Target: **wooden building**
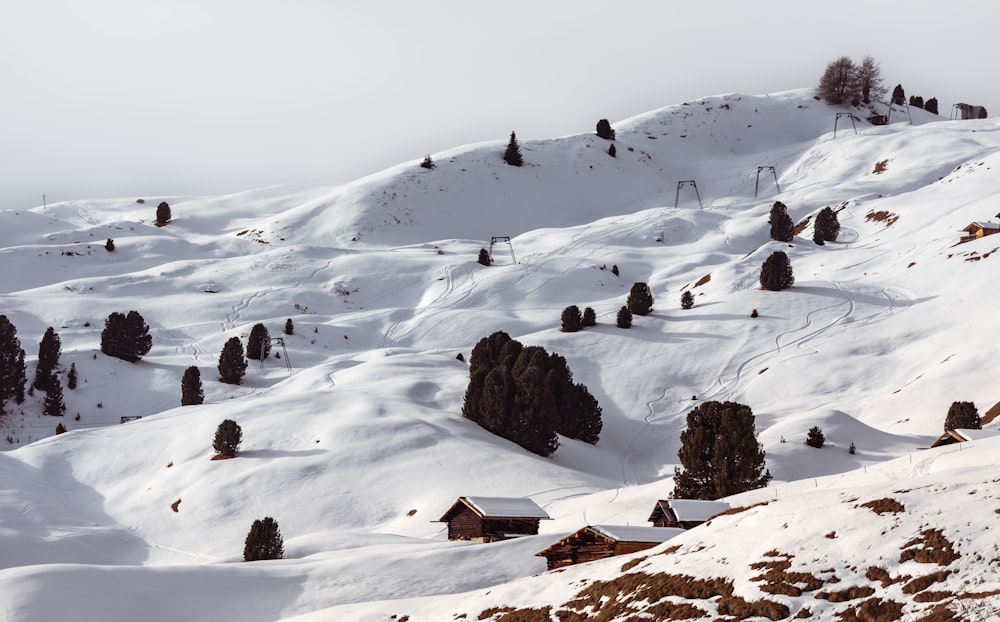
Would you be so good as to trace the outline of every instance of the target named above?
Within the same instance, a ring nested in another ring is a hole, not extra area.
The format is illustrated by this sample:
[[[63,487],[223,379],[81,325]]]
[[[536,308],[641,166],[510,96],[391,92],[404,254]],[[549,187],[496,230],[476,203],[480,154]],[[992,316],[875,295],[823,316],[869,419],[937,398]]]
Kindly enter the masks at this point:
[[[966,242],[992,235],[1000,232],[1000,224],[989,222],[973,222],[962,230],[965,234],[960,239],[960,243]]]
[[[660,527],[689,529],[705,522],[717,515],[730,509],[730,505],[726,502],[683,499],[671,499],[669,500],[658,500],[648,520],[653,523],[654,527]]]
[[[991,438],[1000,435],[997,430],[967,429],[956,429],[947,431],[938,438],[930,447],[932,448],[970,441],[977,440],[984,438]]]
[[[460,497],[438,521],[448,523],[448,540],[471,540],[485,542],[492,542],[525,535],[534,535],[538,533],[540,520],[550,520],[550,516],[529,498],[483,497],[475,497]]]
[[[562,539],[536,555],[547,558],[547,569],[551,570],[575,564],[621,555],[633,553],[656,546],[684,532],[684,529],[647,527],[641,526],[595,525],[585,527]]]

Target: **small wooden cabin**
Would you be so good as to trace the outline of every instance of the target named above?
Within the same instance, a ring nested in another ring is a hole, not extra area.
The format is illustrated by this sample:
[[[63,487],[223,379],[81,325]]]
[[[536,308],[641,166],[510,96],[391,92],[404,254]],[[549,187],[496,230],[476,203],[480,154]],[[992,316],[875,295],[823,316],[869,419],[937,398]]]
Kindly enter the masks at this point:
[[[660,527],[689,529],[705,522],[715,516],[730,509],[730,505],[726,502],[683,499],[671,499],[669,500],[658,500],[648,520],[653,523],[654,527]]]
[[[460,497],[438,521],[448,523],[448,540],[471,540],[485,542],[492,542],[527,535],[534,535],[538,533],[540,520],[551,520],[547,513],[531,500],[526,498],[477,497]]]
[[[562,539],[546,549],[535,555],[547,558],[547,569],[551,570],[567,566],[636,552],[656,546],[684,532],[684,529],[609,525],[594,525],[585,527]]]
[[[956,429],[947,431],[938,438],[930,447],[933,448],[964,442],[999,436],[1000,432],[993,430],[971,429]]]
[[[965,234],[960,239],[960,243],[982,238],[993,234],[1000,233],[1000,224],[989,222],[973,222],[962,230]]]

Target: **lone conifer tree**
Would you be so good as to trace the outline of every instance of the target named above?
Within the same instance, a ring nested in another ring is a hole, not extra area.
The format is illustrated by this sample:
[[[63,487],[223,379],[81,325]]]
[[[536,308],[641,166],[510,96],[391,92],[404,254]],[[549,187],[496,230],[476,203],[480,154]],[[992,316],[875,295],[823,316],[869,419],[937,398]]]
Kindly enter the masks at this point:
[[[480,265],[488,266],[492,263],[488,252],[485,248],[481,248],[479,252],[477,261]]]
[[[190,366],[185,371],[182,378],[181,387],[182,391],[181,406],[194,405],[201,405],[204,401],[204,396],[200,372],[198,366]]]
[[[428,153],[425,157],[421,163],[420,166],[426,169],[433,169],[437,166],[433,161],[430,155]]]
[[[611,140],[615,140],[615,132],[607,119],[600,119],[596,126],[596,134],[603,139]]]
[[[32,386],[37,390],[47,391],[48,389],[46,384],[52,376],[53,371],[57,365],[61,352],[61,341],[58,335],[50,325],[45,332],[40,342],[39,347],[38,362],[35,375]]]
[[[627,307],[631,314],[643,316],[647,315],[651,312],[653,305],[653,296],[647,284],[643,282],[637,282],[633,284],[627,299]]]
[[[63,394],[62,385],[59,379],[56,375],[52,374],[49,379],[44,383],[47,385],[46,395],[43,404],[43,414],[49,416],[63,416],[66,410],[66,406],[63,399]]]
[[[823,245],[827,241],[835,241],[839,235],[840,225],[836,213],[830,206],[823,208],[818,214],[814,226],[814,242],[819,245]]]
[[[939,114],[938,101],[936,97],[933,97],[925,101],[924,108],[926,111],[936,115]]]
[[[582,327],[591,327],[597,325],[596,318],[596,314],[594,310],[590,307],[585,307],[582,317]]]
[[[244,556],[244,561],[272,560],[284,558],[283,539],[276,521],[270,517],[254,520],[245,541]]]
[[[616,324],[618,328],[629,329],[632,325],[632,315],[627,306],[622,306],[619,310],[616,317]]]
[[[692,293],[688,290],[683,293],[681,299],[681,307],[683,310],[687,310],[691,309],[694,305],[694,298]]]
[[[681,447],[678,454],[683,469],[675,467],[673,498],[711,500],[766,486],[771,479],[770,471],[765,471],[765,452],[756,437],[754,416],[749,406],[733,402],[708,401],[698,406],[687,415],[687,429],[681,433]]]
[[[234,420],[226,419],[218,425],[213,442],[213,448],[220,457],[231,458],[237,455],[242,439],[242,429]]]
[[[238,337],[233,336],[226,342],[220,355],[218,367],[221,382],[229,384],[240,384],[245,373],[248,364],[244,356],[244,350],[241,342]]]
[[[26,372],[24,360],[24,351],[18,338],[16,329],[8,319],[6,315],[0,315],[0,417],[2,417],[4,401],[12,399],[18,403],[24,402],[24,393],[26,381]]]
[[[268,357],[271,348],[269,332],[262,323],[257,323],[252,328],[247,342],[246,355],[247,359],[264,360]]]
[[[794,237],[794,224],[787,212],[787,208],[781,201],[776,201],[773,205],[769,215],[770,233],[771,239],[786,242],[791,242]]]
[[[515,132],[512,131],[508,145],[504,153],[503,158],[506,163],[510,165],[519,167],[523,165],[523,159],[518,142],[517,143]]]
[[[67,386],[70,390],[74,390],[77,388],[78,380],[78,373],[74,363],[71,363],[71,366],[67,374]]]
[[[60,423],[58,423],[55,430],[55,434],[58,435],[65,433],[67,430],[61,421]]]
[[[156,216],[156,220],[157,224],[165,224],[171,220],[171,211],[170,207],[167,202],[162,202],[157,206]]]
[[[570,305],[563,310],[561,318],[562,323],[561,328],[562,332],[579,332],[583,327],[581,314],[579,308],[575,305]]]
[[[807,435],[806,444],[815,448],[822,448],[825,442],[825,437],[821,429],[817,426],[812,426]]]
[[[893,90],[892,95],[892,104],[899,105],[903,105],[905,102],[905,93],[903,88],[901,84],[897,84]]]
[[[962,429],[981,429],[981,419],[974,403],[966,401],[957,401],[952,403],[948,411],[944,424],[944,431]]]
[[[790,287],[794,284],[794,278],[791,266],[787,254],[782,251],[775,251],[766,259],[762,266],[760,276],[761,287],[766,290],[777,291]]]
[[[287,318],[284,328],[284,335],[294,335],[294,324],[292,318]]]

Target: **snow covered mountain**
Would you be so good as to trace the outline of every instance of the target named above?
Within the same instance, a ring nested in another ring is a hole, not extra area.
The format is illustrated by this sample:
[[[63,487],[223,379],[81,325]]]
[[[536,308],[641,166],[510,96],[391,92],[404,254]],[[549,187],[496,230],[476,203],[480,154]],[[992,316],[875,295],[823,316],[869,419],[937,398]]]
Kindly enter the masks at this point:
[[[54,436],[55,418],[41,416],[41,392],[9,410],[0,424],[9,440],[0,454],[0,620],[431,620],[717,619],[724,616],[823,619],[992,619],[1000,609],[999,552],[990,530],[1000,508],[993,438],[931,449],[952,401],[973,401],[984,416],[1000,399],[991,382],[998,348],[989,337],[1000,297],[991,287],[1000,235],[958,244],[964,226],[997,218],[999,126],[995,120],[949,121],[917,109],[896,111],[887,127],[834,119],[841,111],[800,90],[761,96],[729,94],[671,106],[616,123],[615,147],[590,132],[548,140],[519,136],[526,166],[510,167],[500,159],[507,139],[431,154],[436,168],[425,169],[415,160],[343,186],[314,189],[267,188],[221,197],[150,197],[75,201],[0,213],[0,311],[16,326],[31,367],[46,326],[61,336],[63,372],[75,363],[81,384],[65,392],[67,433]],[[740,509],[642,553],[549,572],[538,552],[587,524],[643,525],[657,500],[668,497],[686,414],[704,400],[734,400],[751,406],[773,479],[771,486],[727,500]],[[537,457],[461,418],[470,349],[497,329],[561,355],[604,408],[604,430],[596,447],[568,439],[548,458]],[[530,497],[551,517],[536,535],[490,544],[450,542],[440,518],[458,496]],[[259,321],[285,340],[282,358],[252,363],[241,386],[218,383],[216,367],[223,344]],[[100,333],[108,313],[135,309],[149,323],[154,348],[135,365],[99,353]],[[253,520],[275,517],[285,538],[285,560],[242,563],[242,543]],[[655,311],[622,331],[614,319],[634,281],[650,284]],[[759,289],[760,265],[776,249],[790,255],[795,286],[777,293]],[[212,461],[212,434],[223,419],[235,419],[244,431],[237,459]],[[777,199],[803,228],[790,245],[769,239],[767,215]],[[560,312],[571,303],[596,310],[599,325],[578,333],[559,332]],[[812,242],[812,219],[827,206],[839,210],[840,238],[821,247]],[[202,370],[206,404],[180,408],[180,378],[190,364]],[[156,203],[166,200],[174,218],[166,227],[154,227]],[[492,267],[475,263],[494,236],[511,238],[494,246]],[[813,425],[827,436],[822,450],[803,443]],[[680,310],[682,292],[694,292],[694,309]],[[289,317],[295,334],[281,335]]]

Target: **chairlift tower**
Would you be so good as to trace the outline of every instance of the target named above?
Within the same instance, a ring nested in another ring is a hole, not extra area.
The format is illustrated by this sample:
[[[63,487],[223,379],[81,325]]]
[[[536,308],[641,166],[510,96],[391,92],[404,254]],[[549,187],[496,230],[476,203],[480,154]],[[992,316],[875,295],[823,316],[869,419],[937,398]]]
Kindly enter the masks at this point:
[[[755,188],[755,198],[759,197],[758,196],[759,184],[760,176],[762,171],[770,171],[773,177],[776,188],[778,193],[780,194],[780,188],[774,166],[758,166],[757,168]]]
[[[682,188],[683,187],[688,185],[692,186],[694,190],[699,203],[699,207],[703,209],[704,207],[701,200],[697,185],[695,180],[686,180],[682,181],[677,181],[677,188],[675,194],[675,208],[678,207],[679,195]]]
[[[271,337],[269,342],[273,345],[276,344],[281,347],[282,355],[287,371],[291,374],[292,370],[290,359],[288,356],[287,349],[283,337]],[[260,367],[263,368],[264,364],[264,356],[260,360]]]
[[[512,260],[512,263],[516,264],[517,263],[509,236],[493,236],[491,239],[489,251],[490,260],[492,263],[493,253],[493,248],[495,244],[502,243],[506,243],[509,248]]]
[[[838,123],[841,117],[847,116],[851,121],[852,126],[854,130],[855,135],[857,134],[857,130],[855,122],[854,114],[847,112],[841,112],[836,114],[834,129],[834,139],[836,138],[837,128]]]

